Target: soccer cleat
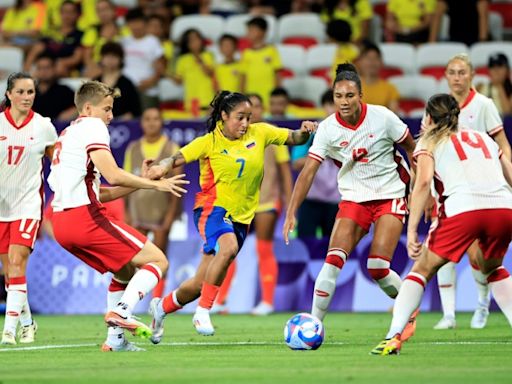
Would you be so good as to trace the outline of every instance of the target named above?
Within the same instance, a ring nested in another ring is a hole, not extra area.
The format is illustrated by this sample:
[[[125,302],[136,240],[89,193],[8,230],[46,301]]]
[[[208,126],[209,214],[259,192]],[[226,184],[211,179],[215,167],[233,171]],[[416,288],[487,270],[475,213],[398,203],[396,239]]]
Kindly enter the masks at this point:
[[[2,338],[0,344],[7,345],[15,345],[17,344],[16,341],[14,333],[13,333],[9,331],[3,331]]]
[[[456,322],[454,318],[450,317],[444,317],[432,328],[436,330],[441,330],[452,329],[456,327]]]
[[[411,338],[415,333],[416,327],[416,319],[419,312],[419,308],[413,312],[406,325],[401,335],[401,341],[404,342]]]
[[[471,320],[471,324],[470,325],[472,329],[483,329],[486,325],[489,314],[489,311],[487,307],[478,307],[475,311]]]
[[[209,312],[196,312],[193,317],[193,324],[197,332],[201,335],[206,336],[213,336],[215,331],[210,319]]]
[[[19,342],[24,344],[33,343],[35,339],[35,335],[37,331],[38,327],[36,321],[32,319],[32,324],[25,326],[20,327],[19,332]]]
[[[274,307],[270,304],[263,301],[261,301],[251,312],[252,315],[261,316],[266,316],[274,312]]]
[[[161,342],[164,332],[164,320],[166,315],[160,305],[162,298],[153,298],[150,303],[149,312],[152,317],[151,327],[152,333],[150,340],[153,344],[157,344]]]
[[[224,304],[216,304],[218,303],[214,304],[210,311],[210,313],[215,314],[219,314],[223,315],[224,314],[228,314],[228,309],[226,305]]]
[[[130,316],[124,317],[117,313],[113,311],[109,311],[105,316],[104,320],[107,325],[112,327],[116,326],[127,330],[131,332],[133,336],[138,336],[144,338],[149,338],[152,336],[152,332],[150,328],[145,324],[137,320],[134,316]]]
[[[370,353],[372,355],[379,355],[383,356],[392,355],[400,355],[401,345],[400,335],[398,334],[393,337],[394,338],[382,340]]]
[[[120,345],[114,346],[108,345],[107,342],[103,343],[102,348],[101,346],[101,351],[106,352],[136,352],[145,351],[145,349],[141,348],[130,342],[126,340],[124,340]]]

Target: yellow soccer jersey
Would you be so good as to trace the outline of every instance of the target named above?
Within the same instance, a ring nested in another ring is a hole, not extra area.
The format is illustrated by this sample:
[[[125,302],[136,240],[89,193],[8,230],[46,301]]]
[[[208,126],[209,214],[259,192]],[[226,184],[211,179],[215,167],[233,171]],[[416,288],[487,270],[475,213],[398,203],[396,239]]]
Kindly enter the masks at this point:
[[[231,63],[217,64],[215,70],[215,74],[219,90],[227,90],[231,92],[241,92],[241,63],[237,61]]]
[[[373,9],[371,4],[369,0],[356,0],[354,7],[355,11],[354,15],[351,8],[347,7],[343,9],[336,8],[333,13],[332,19],[339,19],[347,21],[350,25],[352,29],[352,41],[358,40],[361,35],[361,22],[372,19],[373,15]],[[330,21],[328,16],[324,11],[321,16],[324,22]]]
[[[400,26],[406,28],[413,28],[417,27],[421,24],[423,15],[433,14],[436,7],[436,0],[390,0],[387,6],[388,11],[394,14],[397,18]]]
[[[1,25],[2,30],[8,32],[12,33],[30,31],[40,31],[45,28],[46,18],[46,8],[44,4],[40,3],[32,3],[24,9],[17,10],[14,8],[9,8],[6,12]]]
[[[224,208],[233,221],[248,225],[253,219],[259,200],[259,190],[263,176],[265,147],[272,144],[281,145],[285,143],[288,137],[288,129],[278,128],[266,123],[255,123],[250,125],[245,135],[237,140],[228,140],[221,132],[222,123],[218,123],[215,130],[194,140],[180,150],[187,163],[198,160],[200,164],[200,180],[201,192],[197,193],[194,209],[200,207],[204,210],[210,210],[215,206]]]
[[[198,98],[200,107],[207,108],[214,96],[214,88],[212,78],[206,74],[201,66],[197,61],[193,54],[188,53],[178,57],[176,64],[176,75],[182,79],[185,96],[185,106],[187,110],[191,110],[192,100]],[[214,67],[214,59],[212,53],[204,51],[200,56],[203,63],[213,69]]]
[[[272,45],[268,45],[260,49],[247,49],[243,51],[241,60],[243,71],[246,77],[245,84],[245,93],[255,93],[261,96],[265,105],[268,105],[270,94],[275,87],[276,79],[276,71],[280,69],[282,65],[280,57],[276,47]]]

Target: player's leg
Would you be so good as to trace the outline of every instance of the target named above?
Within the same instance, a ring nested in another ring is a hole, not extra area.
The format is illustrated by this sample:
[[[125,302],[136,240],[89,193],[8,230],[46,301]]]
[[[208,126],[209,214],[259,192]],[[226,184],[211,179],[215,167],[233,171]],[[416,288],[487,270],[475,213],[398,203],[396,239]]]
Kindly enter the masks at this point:
[[[212,313],[227,314],[228,312],[226,304],[227,297],[228,297],[232,282],[236,272],[236,260],[233,260],[228,269],[226,275],[222,284],[220,287],[216,300],[210,312]]]
[[[478,293],[478,305],[471,319],[471,328],[478,329],[485,328],[489,314],[490,298],[490,291],[486,275],[481,272],[479,265],[479,260],[483,260],[483,254],[476,240],[467,251],[470,261],[472,274],[476,284]]]
[[[437,274],[438,286],[443,314],[443,316],[440,320],[433,328],[438,330],[449,329],[455,328],[456,324],[455,313],[456,279],[456,264],[452,262],[448,262],[444,266],[440,268]]]
[[[162,230],[163,229],[158,229],[153,231],[153,241],[156,246],[167,256],[167,250],[169,241],[168,237],[169,235],[168,231]],[[153,291],[153,297],[160,298],[163,296],[165,288],[166,274],[163,274],[159,282]]]
[[[331,234],[328,253],[315,282],[312,309],[311,313],[322,321],[326,314],[336,288],[336,281],[339,274],[350,253],[366,233],[369,227],[369,221],[361,226],[352,218],[340,215],[343,212],[342,203],[340,205],[340,212],[336,220]],[[351,212],[360,217],[364,217],[364,210],[356,206]]]
[[[512,327],[512,279],[509,273],[502,264],[504,258],[493,258],[484,261],[482,265],[482,272],[486,275],[489,286],[496,302],[509,322]]]
[[[257,315],[268,315],[274,311],[274,296],[278,275],[278,266],[273,249],[273,244],[274,232],[278,216],[276,210],[257,213],[254,220],[256,235],[256,245],[258,257],[259,273],[261,292],[261,302],[252,310],[252,314]]]

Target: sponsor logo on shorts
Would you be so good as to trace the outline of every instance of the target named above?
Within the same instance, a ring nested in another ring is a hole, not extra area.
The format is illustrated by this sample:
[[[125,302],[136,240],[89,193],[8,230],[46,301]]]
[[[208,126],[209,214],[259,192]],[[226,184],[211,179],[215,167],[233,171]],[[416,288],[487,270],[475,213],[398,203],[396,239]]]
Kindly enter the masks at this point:
[[[223,220],[226,224],[231,225],[232,225],[232,222],[229,218],[225,217],[224,216]]]

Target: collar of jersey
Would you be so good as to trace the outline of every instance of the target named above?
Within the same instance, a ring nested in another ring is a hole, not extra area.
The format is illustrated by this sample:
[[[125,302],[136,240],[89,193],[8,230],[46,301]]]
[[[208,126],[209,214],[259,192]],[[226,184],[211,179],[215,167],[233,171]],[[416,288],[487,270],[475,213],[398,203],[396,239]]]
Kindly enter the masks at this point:
[[[356,124],[352,125],[345,121],[339,116],[339,112],[337,111],[335,112],[335,116],[339,124],[346,128],[353,130],[357,130],[360,125],[361,125],[365,118],[367,113],[367,104],[365,103],[361,103],[361,113],[359,118]]]
[[[27,125],[30,122],[34,115],[34,111],[30,110],[27,116],[23,122],[18,126],[12,117],[10,110],[12,108],[8,108],[5,110],[5,114],[6,118],[11,125],[17,129],[20,129]]]
[[[231,140],[230,140],[223,134],[222,130],[223,126],[223,123],[224,122],[220,121],[216,123],[216,127],[214,132],[216,136],[220,137],[226,143],[230,143],[227,145],[231,146],[235,146],[242,142],[247,134],[247,133],[239,139]]]
[[[468,96],[464,102],[460,107],[460,109],[462,109],[464,108],[472,101],[476,94],[476,92],[472,87],[469,92]]]

